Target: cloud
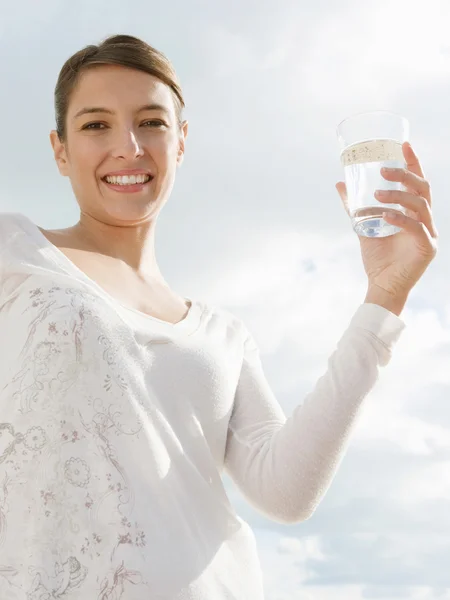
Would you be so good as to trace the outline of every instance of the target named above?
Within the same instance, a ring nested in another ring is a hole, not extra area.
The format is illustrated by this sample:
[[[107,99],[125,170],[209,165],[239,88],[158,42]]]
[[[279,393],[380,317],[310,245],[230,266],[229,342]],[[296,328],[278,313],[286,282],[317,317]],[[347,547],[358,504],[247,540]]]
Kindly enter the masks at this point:
[[[448,24],[450,20],[450,6],[439,0],[431,0],[424,11],[422,1],[400,0],[394,3],[387,0],[371,4],[356,2],[347,3],[346,10],[341,7],[328,11],[316,25],[314,39],[298,64],[298,80],[305,83],[304,90],[311,95],[311,99],[324,105],[338,105],[342,108],[354,104],[372,102],[380,106],[391,101],[394,95],[400,90],[438,83],[447,79],[450,71],[450,54],[448,50]]]
[[[330,585],[349,584],[392,586],[433,586],[450,587],[450,575],[447,568],[448,562],[447,558],[450,547],[450,543],[446,535],[420,535],[403,533],[399,535],[363,535],[328,536],[321,540],[321,547],[327,559],[323,560],[307,559],[307,566],[311,574],[302,585],[326,584]]]

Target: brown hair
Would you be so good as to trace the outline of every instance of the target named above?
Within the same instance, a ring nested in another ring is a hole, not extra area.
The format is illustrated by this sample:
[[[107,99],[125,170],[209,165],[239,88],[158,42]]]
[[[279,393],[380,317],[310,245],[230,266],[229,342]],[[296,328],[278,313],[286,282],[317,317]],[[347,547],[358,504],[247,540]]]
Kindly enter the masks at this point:
[[[94,65],[120,65],[143,71],[156,77],[171,88],[179,128],[182,123],[182,111],[185,106],[181,88],[173,66],[166,56],[162,53],[138,38],[128,35],[114,35],[107,38],[99,45],[89,45],[72,55],[65,63],[60,71],[54,93],[56,126],[56,130],[61,141],[66,141],[66,119],[70,98],[82,71]]]

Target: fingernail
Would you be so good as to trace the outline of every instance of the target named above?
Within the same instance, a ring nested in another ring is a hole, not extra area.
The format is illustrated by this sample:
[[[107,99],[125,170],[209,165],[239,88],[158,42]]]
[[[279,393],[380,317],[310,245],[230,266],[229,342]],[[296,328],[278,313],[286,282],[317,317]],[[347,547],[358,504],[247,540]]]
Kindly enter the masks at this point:
[[[384,167],[380,170],[383,172],[393,172],[397,170],[396,168]]]
[[[384,190],[376,190],[375,193],[378,196],[385,197],[386,195],[387,197],[389,192]]]
[[[399,216],[397,213],[390,211],[386,211],[382,213],[383,217],[388,217],[386,218],[394,219],[398,217]]]

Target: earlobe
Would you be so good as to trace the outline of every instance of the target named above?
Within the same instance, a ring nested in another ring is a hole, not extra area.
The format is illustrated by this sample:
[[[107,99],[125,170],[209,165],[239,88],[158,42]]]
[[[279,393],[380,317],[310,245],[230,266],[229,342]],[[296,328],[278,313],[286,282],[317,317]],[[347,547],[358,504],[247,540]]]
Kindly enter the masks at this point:
[[[178,166],[181,166],[184,160],[184,143],[180,143],[180,147],[177,158],[177,162]]]

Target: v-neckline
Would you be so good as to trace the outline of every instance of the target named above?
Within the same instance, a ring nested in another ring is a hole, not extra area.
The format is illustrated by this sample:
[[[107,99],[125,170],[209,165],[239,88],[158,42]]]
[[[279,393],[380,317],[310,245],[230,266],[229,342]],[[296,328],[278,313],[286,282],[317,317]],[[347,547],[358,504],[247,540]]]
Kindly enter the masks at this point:
[[[180,321],[174,324],[125,305],[108,292],[74,263],[71,259],[46,237],[41,228],[25,215],[16,213],[21,218],[27,232],[38,245],[44,249],[47,256],[67,273],[71,274],[86,283],[114,305],[132,313],[144,320],[148,320],[156,324],[175,330],[183,330],[188,329],[195,316],[199,314],[199,305],[195,301],[188,297],[183,297],[189,309],[185,317]]]

